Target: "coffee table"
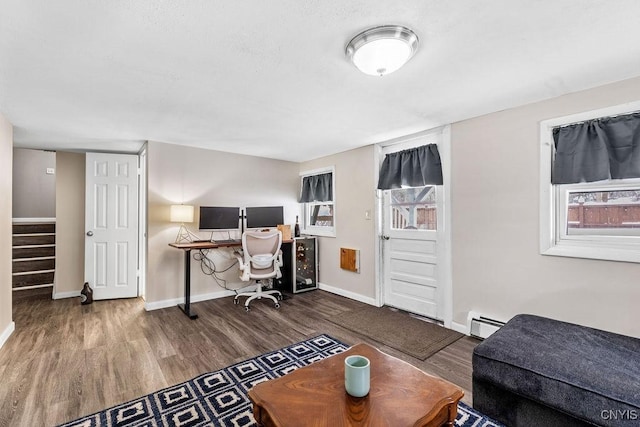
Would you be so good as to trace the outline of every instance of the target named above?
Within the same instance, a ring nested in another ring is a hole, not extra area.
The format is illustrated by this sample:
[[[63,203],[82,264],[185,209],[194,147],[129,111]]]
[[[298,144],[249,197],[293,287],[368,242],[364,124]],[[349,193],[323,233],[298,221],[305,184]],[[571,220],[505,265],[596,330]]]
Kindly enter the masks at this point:
[[[294,371],[282,377],[261,383],[249,390],[248,395],[253,404],[253,414],[257,422],[263,426],[294,427],[311,426],[389,426],[393,427],[410,426],[453,426],[457,411],[457,404],[464,394],[457,386],[427,374],[407,363],[384,353],[366,344],[358,344],[343,352]],[[371,361],[370,393],[361,399],[348,396],[344,387],[344,358],[354,354],[363,355]]]

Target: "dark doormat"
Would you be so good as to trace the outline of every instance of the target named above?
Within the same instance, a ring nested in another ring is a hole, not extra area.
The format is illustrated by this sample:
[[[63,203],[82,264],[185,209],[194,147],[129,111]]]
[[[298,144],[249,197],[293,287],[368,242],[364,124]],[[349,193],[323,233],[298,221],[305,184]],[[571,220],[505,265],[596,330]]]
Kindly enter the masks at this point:
[[[404,312],[391,309],[387,307],[379,307],[369,306],[350,311],[330,319],[334,323],[417,358],[424,360],[464,336],[460,333],[435,324],[417,319]]]

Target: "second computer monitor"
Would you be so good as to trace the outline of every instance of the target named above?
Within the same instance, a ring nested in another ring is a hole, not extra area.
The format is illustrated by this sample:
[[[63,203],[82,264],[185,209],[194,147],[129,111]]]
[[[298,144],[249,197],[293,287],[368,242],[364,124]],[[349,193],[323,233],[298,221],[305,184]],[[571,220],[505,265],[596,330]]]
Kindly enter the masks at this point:
[[[274,228],[278,225],[284,223],[284,210],[282,206],[270,206],[266,207],[246,207],[246,228]]]

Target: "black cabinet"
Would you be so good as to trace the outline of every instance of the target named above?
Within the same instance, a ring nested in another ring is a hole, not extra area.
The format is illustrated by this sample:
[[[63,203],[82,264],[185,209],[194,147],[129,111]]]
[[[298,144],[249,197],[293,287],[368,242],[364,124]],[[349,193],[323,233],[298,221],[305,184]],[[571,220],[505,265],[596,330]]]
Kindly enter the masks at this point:
[[[275,287],[279,290],[291,293],[297,293],[312,290],[318,288],[317,247],[317,239],[314,237],[297,237],[291,242],[283,243],[281,247],[283,254],[282,278],[276,280]]]
[[[293,278],[292,276],[293,293],[297,293],[312,290],[318,288],[318,264],[317,241],[316,237],[298,237],[294,239],[293,246],[292,262],[293,268],[292,267]]]
[[[287,292],[291,293],[293,289],[292,284],[292,280],[293,276],[292,271],[292,254],[293,242],[283,242],[281,249],[282,253],[283,263],[281,270],[282,278],[274,280],[274,288],[283,292]]]

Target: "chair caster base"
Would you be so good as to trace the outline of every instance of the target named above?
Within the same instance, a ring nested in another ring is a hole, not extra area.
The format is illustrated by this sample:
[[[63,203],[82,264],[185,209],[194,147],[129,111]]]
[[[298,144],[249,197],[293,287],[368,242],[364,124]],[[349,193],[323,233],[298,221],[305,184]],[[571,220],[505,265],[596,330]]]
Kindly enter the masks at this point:
[[[249,298],[244,301],[244,307],[247,314],[250,310],[249,304],[253,302],[254,300],[269,299],[273,302],[276,309],[281,307],[279,301],[283,301],[283,295],[278,291],[274,291],[272,290],[263,292],[261,289],[256,292],[249,292],[237,294],[234,298],[234,305],[239,305],[239,298],[247,296]]]

